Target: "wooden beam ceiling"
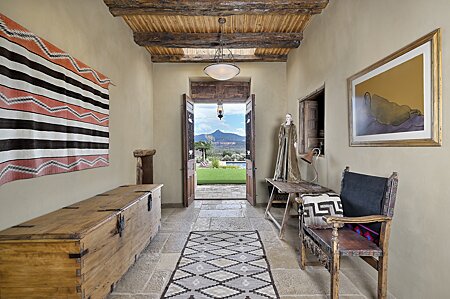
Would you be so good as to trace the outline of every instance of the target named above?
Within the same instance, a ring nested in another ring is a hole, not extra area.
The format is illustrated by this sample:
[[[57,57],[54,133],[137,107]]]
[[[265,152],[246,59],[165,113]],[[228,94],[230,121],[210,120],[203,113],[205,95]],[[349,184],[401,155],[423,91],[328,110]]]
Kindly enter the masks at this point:
[[[213,48],[219,45],[219,33],[182,33],[160,32],[134,32],[134,41],[141,46],[154,46],[172,48]],[[222,38],[225,43],[227,48],[287,48],[298,48],[303,37],[302,33],[260,32],[262,33],[239,33],[223,34]]]
[[[155,15],[175,15],[198,16],[218,16],[268,14],[309,14],[307,15],[319,14],[328,4],[329,0],[258,0],[223,1],[215,0],[192,1],[168,0],[163,1],[155,0],[148,0],[144,1],[134,0],[103,0],[108,6],[112,15],[116,16],[135,15],[144,15],[148,14]]]
[[[204,55],[152,55],[152,61],[156,63],[165,63],[169,62],[176,63],[211,63],[215,62],[213,57]],[[234,60],[228,59],[224,59],[225,62],[287,62],[287,55],[233,55]]]
[[[303,37],[303,31],[311,19],[312,15],[321,13],[330,0],[201,0],[197,1],[183,0],[104,0],[112,15],[121,16],[134,32],[134,39],[137,44],[146,48],[151,54],[153,62],[202,62],[206,63],[214,61],[214,53],[219,44],[219,31],[221,31],[225,47],[233,52],[234,62],[265,62],[286,61],[290,49],[299,47]],[[225,17],[226,23],[219,27],[218,16]]]

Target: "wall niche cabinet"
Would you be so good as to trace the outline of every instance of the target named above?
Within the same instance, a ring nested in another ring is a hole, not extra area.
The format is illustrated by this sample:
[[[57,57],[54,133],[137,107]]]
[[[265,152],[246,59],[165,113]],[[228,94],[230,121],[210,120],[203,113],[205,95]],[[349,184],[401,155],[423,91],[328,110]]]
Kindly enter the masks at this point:
[[[325,130],[324,126],[325,122],[325,88],[323,87],[304,98],[299,101],[299,129],[298,148],[299,154],[305,154],[314,148],[319,148],[321,151],[321,155],[325,155]]]

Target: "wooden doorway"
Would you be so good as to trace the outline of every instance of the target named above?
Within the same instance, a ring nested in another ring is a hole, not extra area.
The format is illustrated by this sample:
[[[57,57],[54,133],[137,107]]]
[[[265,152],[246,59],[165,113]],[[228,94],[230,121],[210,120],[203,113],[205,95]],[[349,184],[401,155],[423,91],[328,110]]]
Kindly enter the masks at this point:
[[[241,128],[252,133],[246,137],[245,145],[246,179],[245,191],[240,198],[246,198],[253,206],[256,202],[255,171],[255,151],[254,138],[255,134],[254,105],[254,95],[250,95],[250,80],[244,81],[201,81],[191,81],[191,98],[185,94],[183,104],[183,174],[184,196],[184,205],[188,206],[195,197],[195,169],[196,171],[194,140],[194,130],[189,130],[189,126],[194,127],[194,104],[215,104],[220,100],[225,103],[241,103],[247,108],[245,112],[245,117],[249,116],[251,120],[247,125],[247,118],[244,119],[244,127]],[[189,150],[193,150],[193,156],[189,156]],[[189,116],[192,112],[192,122],[189,121]],[[199,189],[199,198],[201,195],[202,189]],[[191,143],[193,148],[188,148]],[[251,152],[247,155],[247,151]]]
[[[256,173],[255,154],[255,95],[253,94],[247,99],[246,104],[245,126],[246,128],[246,198],[252,206],[256,204],[256,182],[255,171]]]
[[[182,129],[183,153],[182,166],[183,172],[183,203],[185,207],[188,207],[193,201],[195,197],[195,159],[194,136],[194,103],[188,95],[184,94],[183,97]]]

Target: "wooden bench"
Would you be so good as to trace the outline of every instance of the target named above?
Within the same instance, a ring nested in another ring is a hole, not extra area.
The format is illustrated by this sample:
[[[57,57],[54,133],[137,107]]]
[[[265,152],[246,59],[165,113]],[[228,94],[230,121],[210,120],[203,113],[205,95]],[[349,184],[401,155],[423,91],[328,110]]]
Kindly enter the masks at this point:
[[[334,228],[330,229],[313,229],[305,226],[303,209],[300,200],[299,217],[300,257],[301,269],[305,269],[306,262],[305,257],[305,249],[308,248],[330,272],[331,276],[330,286],[332,299],[339,299],[339,273],[341,256],[359,256],[378,271],[378,299],[386,298],[387,292],[387,280],[388,250],[390,231],[397,191],[398,178],[395,172],[388,178],[383,178],[350,172],[348,166],[343,173],[340,197],[343,205],[344,217],[323,216],[324,220]],[[379,232],[379,240],[378,244],[362,236],[354,230],[347,227],[340,228],[343,224],[374,225],[372,232]]]
[[[105,298],[117,282],[135,261],[140,253],[159,230],[161,214],[161,185],[134,185],[120,187],[10,228],[0,232],[0,298]]]

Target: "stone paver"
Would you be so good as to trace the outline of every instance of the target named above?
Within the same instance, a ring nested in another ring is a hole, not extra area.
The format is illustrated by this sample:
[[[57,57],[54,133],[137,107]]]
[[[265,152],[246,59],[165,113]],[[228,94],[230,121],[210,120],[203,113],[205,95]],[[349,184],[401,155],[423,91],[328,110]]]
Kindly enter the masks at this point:
[[[328,298],[330,275],[323,267],[309,267],[303,272],[298,265],[298,239],[297,218],[290,218],[284,240],[278,239],[278,231],[272,223],[264,218],[264,207],[254,208],[244,200],[216,200],[196,200],[188,209],[178,208],[162,209],[162,223],[161,230],[142,253],[137,261],[117,284],[109,299],[132,298],[159,298],[164,290],[177,263],[188,235],[190,231],[223,230],[258,230],[271,268],[273,277],[281,299],[317,299]],[[376,298],[376,281],[368,274],[358,270],[358,263],[349,258],[343,258],[340,277],[341,284],[340,291],[340,298],[347,299],[363,299]],[[277,218],[281,218],[283,214],[283,208],[272,208],[273,213]],[[308,259],[315,259],[309,253]],[[394,298],[389,294],[389,299]]]
[[[212,184],[210,185],[197,185],[195,192],[195,199],[246,199],[246,184]]]

